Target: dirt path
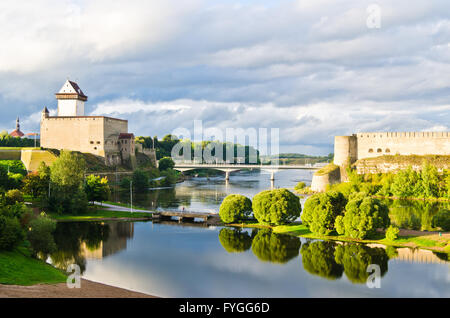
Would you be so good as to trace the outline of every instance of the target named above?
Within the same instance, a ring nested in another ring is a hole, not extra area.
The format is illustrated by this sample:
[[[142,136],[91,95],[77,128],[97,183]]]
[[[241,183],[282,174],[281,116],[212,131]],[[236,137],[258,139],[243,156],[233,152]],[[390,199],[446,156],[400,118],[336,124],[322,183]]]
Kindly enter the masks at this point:
[[[65,283],[55,284],[39,284],[31,286],[4,285],[0,285],[0,298],[155,298],[155,296],[148,295],[132,291],[82,279],[81,282],[81,288],[77,289],[78,288],[69,289]]]

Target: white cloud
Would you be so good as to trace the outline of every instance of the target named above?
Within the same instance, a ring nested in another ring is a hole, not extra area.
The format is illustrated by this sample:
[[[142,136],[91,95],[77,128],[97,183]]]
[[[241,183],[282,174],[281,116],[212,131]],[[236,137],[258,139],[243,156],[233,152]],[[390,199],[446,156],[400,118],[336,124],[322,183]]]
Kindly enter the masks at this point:
[[[374,1],[339,0],[291,1],[225,1],[191,0],[184,1],[102,0],[38,0],[30,2],[0,2],[0,35],[2,42],[0,53],[0,105],[3,115],[0,125],[7,127],[17,117],[39,112],[44,105],[55,107],[54,93],[68,76],[77,81],[89,96],[88,110],[123,117],[130,116],[130,126],[143,134],[162,135],[170,132],[167,127],[186,125],[186,120],[201,119],[211,125],[225,127],[236,125],[279,127],[283,129],[283,141],[285,149],[330,149],[333,134],[345,134],[360,130],[425,130],[448,129],[450,111],[448,107],[450,60],[450,6],[443,0],[425,2],[419,0],[377,1],[382,13],[382,28],[373,30],[366,27],[367,6]]]

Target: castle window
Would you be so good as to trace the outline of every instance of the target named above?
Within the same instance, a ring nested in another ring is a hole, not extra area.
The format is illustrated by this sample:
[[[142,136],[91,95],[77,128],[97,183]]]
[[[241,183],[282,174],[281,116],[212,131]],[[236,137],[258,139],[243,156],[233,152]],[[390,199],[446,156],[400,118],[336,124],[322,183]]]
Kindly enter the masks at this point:
[[[388,147],[385,151],[386,153],[390,153],[390,149]]]
[[[94,150],[97,150],[97,147],[94,147]]]
[[[372,148],[370,149],[369,150],[369,151],[367,152],[372,153],[374,152]]]
[[[90,141],[90,144],[94,144],[94,141]]]
[[[382,151],[382,149],[378,148],[377,151],[377,153],[381,153]]]
[[[100,144],[100,141],[97,141],[97,144]]]

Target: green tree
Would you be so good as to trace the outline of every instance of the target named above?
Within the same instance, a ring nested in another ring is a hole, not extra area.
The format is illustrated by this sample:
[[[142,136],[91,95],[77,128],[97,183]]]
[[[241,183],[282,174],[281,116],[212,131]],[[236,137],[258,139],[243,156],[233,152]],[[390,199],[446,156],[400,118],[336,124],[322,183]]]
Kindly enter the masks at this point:
[[[108,200],[110,193],[110,188],[108,184],[108,180],[106,177],[102,177],[93,175],[89,175],[86,179],[84,187],[88,200],[92,202],[96,201],[100,202]]]
[[[44,208],[60,213],[67,213],[78,214],[86,211],[88,202],[86,194],[83,188],[86,166],[85,160],[78,154],[68,151],[61,151],[60,156],[52,165],[50,168],[50,175],[49,177],[51,185],[50,197],[48,198]],[[43,178],[47,178],[48,169],[42,165],[42,169],[40,172]]]
[[[436,167],[427,163],[428,162],[424,162],[422,168],[421,174],[421,178],[422,182],[421,181],[422,190],[423,192],[422,197],[428,198],[437,197],[438,193],[439,175]]]
[[[251,248],[252,242],[252,238],[248,232],[244,232],[240,229],[223,228],[219,233],[219,240],[224,249],[229,253],[238,253],[243,252]]]
[[[302,222],[304,224],[314,233],[322,235],[327,235],[335,229],[335,221],[338,216],[342,215],[347,201],[343,194],[341,192],[329,191],[324,193],[320,193],[312,196],[306,201],[303,212],[301,216]]]
[[[254,196],[252,206],[255,218],[262,224],[273,224],[278,225],[293,221],[300,216],[301,210],[301,205],[298,197],[286,189],[276,189],[274,190],[269,190],[263,191]]]
[[[223,201],[220,207],[219,211],[219,215],[221,219],[224,223],[232,223],[247,218],[251,214],[252,208],[252,203],[250,199],[242,195],[236,194],[231,194],[226,197]]]
[[[61,151],[59,158],[55,160],[50,168],[51,174],[50,178],[52,183],[53,184],[60,187],[66,191],[77,191],[82,188],[84,181],[85,174],[86,168],[86,163],[84,159],[78,154],[68,151]]]
[[[341,277],[343,273],[343,266],[337,263],[334,258],[335,250],[337,244],[333,242],[323,241],[317,241],[313,242],[309,242],[302,245],[300,252],[302,256],[302,261],[304,269],[311,274],[320,276],[331,280],[335,280]]]
[[[301,243],[299,238],[293,236],[273,233],[271,230],[265,229],[258,231],[252,242],[252,251],[260,260],[270,262],[283,264],[298,256]]]
[[[133,182],[133,189],[137,192],[145,192],[149,187],[149,179],[147,173],[143,171],[138,169],[133,172],[132,180]]]
[[[409,166],[408,169],[399,171],[395,176],[391,185],[391,191],[394,196],[399,197],[413,197],[417,195],[416,191],[417,191],[416,185],[420,182],[420,177],[418,173],[413,170],[411,166]]]
[[[164,171],[169,169],[173,169],[175,165],[175,164],[171,157],[163,157],[165,158],[161,158],[158,163],[158,167],[160,171]]]
[[[11,250],[19,244],[24,239],[24,234],[19,222],[17,218],[13,217],[8,217],[0,214],[0,250]]]
[[[384,229],[390,225],[390,220],[388,215],[389,211],[388,207],[379,200],[362,194],[357,196],[348,202],[345,209],[346,210],[344,216],[340,215],[336,218],[336,222],[335,226],[338,233],[353,238],[364,239],[374,234],[377,228],[382,228]]]

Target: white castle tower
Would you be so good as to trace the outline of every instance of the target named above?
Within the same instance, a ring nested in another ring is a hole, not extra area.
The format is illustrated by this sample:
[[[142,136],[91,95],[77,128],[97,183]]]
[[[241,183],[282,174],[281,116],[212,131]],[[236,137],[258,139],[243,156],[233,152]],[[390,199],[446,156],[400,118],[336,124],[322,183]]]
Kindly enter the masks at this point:
[[[56,98],[58,101],[58,117],[84,116],[84,105],[88,98],[82,91],[79,87],[77,83],[67,80],[59,92],[55,94]]]

